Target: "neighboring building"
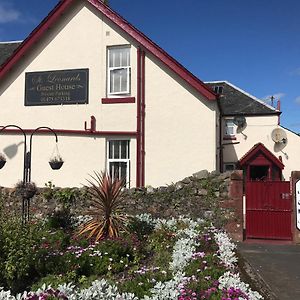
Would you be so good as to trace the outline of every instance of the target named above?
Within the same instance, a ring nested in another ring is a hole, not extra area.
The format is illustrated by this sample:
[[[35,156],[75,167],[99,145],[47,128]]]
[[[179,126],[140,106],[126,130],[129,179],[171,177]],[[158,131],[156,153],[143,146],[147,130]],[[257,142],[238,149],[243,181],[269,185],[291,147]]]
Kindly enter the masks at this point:
[[[61,0],[58,4],[33,32],[21,43],[1,43],[0,48],[0,98],[1,104],[0,125],[19,125],[28,136],[39,126],[46,126],[54,129],[58,136],[58,150],[65,162],[62,168],[58,171],[51,170],[47,161],[57,152],[54,135],[45,128],[35,132],[32,141],[32,180],[40,186],[49,181],[58,186],[80,186],[93,171],[107,170],[112,174],[126,177],[129,186],[162,185],[174,182],[202,169],[211,171],[219,169],[219,111],[215,93],[154,43],[107,6],[96,0]],[[7,157],[7,162],[4,168],[0,170],[0,186],[13,186],[17,181],[22,179],[23,155],[23,136],[17,128],[9,127],[0,137],[0,149]]]
[[[12,41],[10,42],[0,42],[0,66],[9,58],[18,47],[21,43],[21,41]]]
[[[276,109],[239,88],[226,81],[216,81],[212,82],[206,82],[215,92],[219,94],[221,112],[222,116],[221,143],[221,153],[223,170],[230,170],[239,168],[243,168],[248,179],[253,179],[257,180],[261,179],[280,180],[282,175],[284,180],[289,180],[292,171],[300,169],[300,158],[299,154],[300,144],[300,139],[299,135],[280,125],[280,103]],[[273,142],[276,134],[280,134],[277,142]]]

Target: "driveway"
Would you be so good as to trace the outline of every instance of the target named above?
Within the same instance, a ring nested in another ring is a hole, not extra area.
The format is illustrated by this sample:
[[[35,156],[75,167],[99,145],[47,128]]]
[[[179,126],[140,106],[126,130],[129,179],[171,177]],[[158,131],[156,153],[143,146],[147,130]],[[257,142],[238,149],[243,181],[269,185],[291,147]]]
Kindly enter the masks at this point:
[[[300,245],[278,245],[266,243],[245,242],[238,244],[238,252],[250,266],[250,274],[252,269],[253,274],[255,278],[264,282],[269,290],[267,294],[269,294],[266,299],[295,300],[300,299]]]

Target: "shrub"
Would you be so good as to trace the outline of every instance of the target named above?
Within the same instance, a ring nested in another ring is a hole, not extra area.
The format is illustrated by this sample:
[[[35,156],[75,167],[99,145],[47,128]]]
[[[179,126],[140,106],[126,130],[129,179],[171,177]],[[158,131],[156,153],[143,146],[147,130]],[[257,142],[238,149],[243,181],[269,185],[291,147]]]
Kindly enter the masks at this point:
[[[87,212],[88,215],[92,216],[92,220],[80,226],[79,235],[88,234],[88,239],[92,238],[98,241],[104,238],[111,238],[118,237],[121,230],[125,230],[125,223],[127,219],[126,215],[122,211],[122,203],[123,199],[120,195],[125,183],[124,179],[120,180],[116,177],[112,178],[106,173],[100,173],[95,172],[95,176],[91,176],[92,180],[88,180],[90,185],[88,188],[87,193],[92,197],[89,210]]]
[[[132,218],[128,224],[127,227],[129,232],[132,233],[136,234],[136,235],[140,241],[146,240],[144,239],[153,232],[155,227],[154,226],[153,224],[149,224],[148,222],[141,220],[137,218]]]
[[[3,284],[11,289],[15,292],[25,288],[32,280],[36,275],[34,268],[34,263],[32,253],[35,243],[34,232],[30,226],[31,225],[22,225],[19,219],[10,219],[5,222],[1,222],[0,228],[1,244],[1,255],[2,259],[1,264],[2,276]]]
[[[71,228],[73,224],[73,216],[71,213],[69,208],[62,207],[61,209],[54,210],[47,218],[47,223],[49,227],[53,229],[57,229],[62,228],[66,230]]]

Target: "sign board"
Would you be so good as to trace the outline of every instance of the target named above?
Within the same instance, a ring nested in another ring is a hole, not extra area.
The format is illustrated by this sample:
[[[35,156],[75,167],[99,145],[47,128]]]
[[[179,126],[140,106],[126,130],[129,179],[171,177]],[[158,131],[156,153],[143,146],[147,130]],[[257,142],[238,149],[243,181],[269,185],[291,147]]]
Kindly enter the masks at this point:
[[[74,69],[70,70],[47,71],[43,72],[30,72],[25,74],[25,106],[55,105],[64,104],[84,104],[88,103],[88,81],[89,69]]]
[[[300,181],[299,179],[296,183],[295,189],[296,203],[296,225],[298,230],[300,230]]]

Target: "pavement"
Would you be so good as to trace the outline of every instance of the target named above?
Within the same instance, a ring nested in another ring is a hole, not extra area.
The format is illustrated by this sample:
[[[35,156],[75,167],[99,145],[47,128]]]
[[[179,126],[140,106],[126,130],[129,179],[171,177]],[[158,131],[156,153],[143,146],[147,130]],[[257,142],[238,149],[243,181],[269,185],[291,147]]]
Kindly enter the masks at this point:
[[[243,268],[254,284],[254,288],[256,287],[261,290],[265,297],[265,300],[300,300],[300,245],[286,244],[273,244],[269,242],[250,241],[252,240],[241,243],[238,244],[238,252],[241,258]]]

